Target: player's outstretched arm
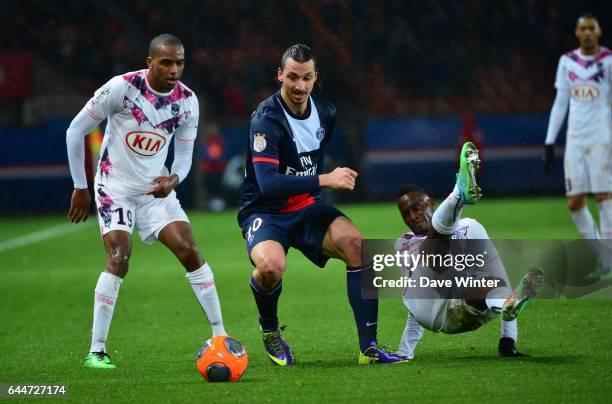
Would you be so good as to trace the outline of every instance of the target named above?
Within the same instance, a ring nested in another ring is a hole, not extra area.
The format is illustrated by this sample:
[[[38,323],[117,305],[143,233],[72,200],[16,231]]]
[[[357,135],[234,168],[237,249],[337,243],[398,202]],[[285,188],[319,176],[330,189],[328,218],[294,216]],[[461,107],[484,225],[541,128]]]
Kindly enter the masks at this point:
[[[326,174],[322,174],[318,176],[320,188],[324,188],[340,190],[346,190],[353,191],[355,186],[356,177],[359,176],[357,172],[349,168],[345,167],[338,167],[330,173]]]

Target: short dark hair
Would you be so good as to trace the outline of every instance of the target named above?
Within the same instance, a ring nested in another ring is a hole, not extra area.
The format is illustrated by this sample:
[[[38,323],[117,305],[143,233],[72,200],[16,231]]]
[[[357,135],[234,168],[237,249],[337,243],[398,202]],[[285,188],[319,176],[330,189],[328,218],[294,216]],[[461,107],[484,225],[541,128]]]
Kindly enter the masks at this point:
[[[149,56],[152,56],[156,49],[162,46],[178,46],[183,47],[182,41],[180,39],[173,35],[165,33],[158,35],[152,39],[149,45]]]
[[[313,60],[316,71],[317,62],[317,58],[315,54],[309,46],[302,44],[295,44],[285,50],[281,58],[281,62],[280,66],[282,70],[283,69],[287,60],[287,59],[291,58],[299,63],[304,63]]]
[[[590,19],[594,20],[599,24],[598,20],[595,16],[594,14],[588,13],[584,13],[580,15],[576,21],[578,22],[580,19]]]
[[[398,188],[397,197],[398,199],[405,195],[414,192],[425,195],[428,195],[426,191],[421,187],[417,185],[413,184],[411,184],[405,183],[407,184],[403,184]]]

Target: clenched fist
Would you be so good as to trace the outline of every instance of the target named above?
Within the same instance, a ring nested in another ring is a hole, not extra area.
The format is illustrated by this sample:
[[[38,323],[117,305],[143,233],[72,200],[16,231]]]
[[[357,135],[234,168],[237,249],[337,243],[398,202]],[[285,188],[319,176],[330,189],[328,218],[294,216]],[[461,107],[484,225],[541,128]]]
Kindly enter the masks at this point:
[[[326,174],[319,175],[319,186],[322,188],[334,189],[339,190],[347,190],[352,191],[355,186],[355,181],[358,174],[357,172],[349,168],[343,167],[338,167],[330,173]]]

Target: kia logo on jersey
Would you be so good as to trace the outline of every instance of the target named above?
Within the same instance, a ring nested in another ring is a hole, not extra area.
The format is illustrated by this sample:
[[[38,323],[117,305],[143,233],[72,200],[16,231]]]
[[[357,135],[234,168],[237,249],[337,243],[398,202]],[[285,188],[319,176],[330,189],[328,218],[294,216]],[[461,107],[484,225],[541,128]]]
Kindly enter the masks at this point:
[[[599,97],[599,91],[597,88],[587,85],[579,85],[572,87],[571,95],[574,100],[581,101],[593,101]]]
[[[153,132],[141,131],[134,131],[128,133],[125,138],[126,143],[129,148],[136,153],[143,156],[152,156],[156,154],[164,147],[166,140],[162,135]]]

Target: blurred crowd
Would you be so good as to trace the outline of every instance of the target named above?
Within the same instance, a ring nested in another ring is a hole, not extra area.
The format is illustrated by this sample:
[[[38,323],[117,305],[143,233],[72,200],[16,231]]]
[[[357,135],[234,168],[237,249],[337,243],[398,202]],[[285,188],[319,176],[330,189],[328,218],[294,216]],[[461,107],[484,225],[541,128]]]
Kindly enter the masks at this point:
[[[5,0],[0,5],[6,17],[0,29],[5,50],[28,50],[44,58],[70,77],[79,91],[90,92],[113,75],[142,68],[150,39],[156,34],[170,32],[182,39],[186,48],[187,63],[184,82],[197,92],[208,114],[236,121],[244,120],[260,101],[276,89],[275,74],[282,51],[297,41],[311,45],[320,57],[320,92],[344,110],[381,116],[457,113],[467,108],[476,112],[520,112],[549,110],[554,94],[553,84],[557,60],[560,54],[577,46],[573,33],[576,18],[580,13],[610,10],[606,1],[585,1],[578,3],[539,0],[457,1],[435,0],[401,0],[369,1],[365,0],[259,1],[240,0],[172,1],[119,1],[33,0],[25,1]],[[604,25],[606,16],[599,16]]]

